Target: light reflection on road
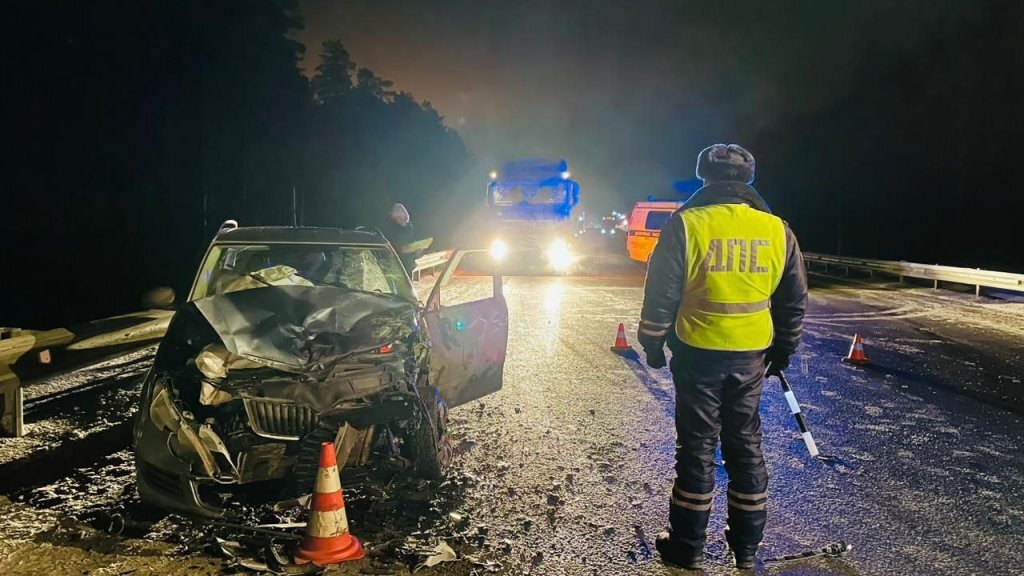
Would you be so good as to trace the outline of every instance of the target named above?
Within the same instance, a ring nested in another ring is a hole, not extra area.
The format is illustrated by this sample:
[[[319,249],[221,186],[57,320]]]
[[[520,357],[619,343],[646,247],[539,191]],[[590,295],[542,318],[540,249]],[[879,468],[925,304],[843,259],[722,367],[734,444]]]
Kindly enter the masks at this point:
[[[565,287],[560,279],[555,279],[549,285],[545,287],[543,304],[545,312],[548,314],[549,320],[557,322],[559,315],[561,305],[564,298],[565,291]]]

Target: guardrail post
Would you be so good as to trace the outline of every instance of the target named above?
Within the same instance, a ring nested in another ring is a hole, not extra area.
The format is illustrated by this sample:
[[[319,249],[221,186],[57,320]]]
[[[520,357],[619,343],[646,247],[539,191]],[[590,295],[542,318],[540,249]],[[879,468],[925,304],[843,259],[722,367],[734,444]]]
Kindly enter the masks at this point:
[[[20,437],[24,435],[23,405],[23,392],[17,379],[13,381],[0,385],[0,434],[7,436]]]
[[[976,297],[980,297],[981,295],[981,285],[976,285],[975,295]]]
[[[936,279],[935,281],[934,279],[933,290],[937,290],[939,286],[939,281]]]

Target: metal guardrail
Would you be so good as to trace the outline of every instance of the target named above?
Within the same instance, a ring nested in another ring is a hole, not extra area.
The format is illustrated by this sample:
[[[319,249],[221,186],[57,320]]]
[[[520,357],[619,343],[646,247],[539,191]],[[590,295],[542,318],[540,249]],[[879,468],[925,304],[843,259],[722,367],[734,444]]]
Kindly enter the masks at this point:
[[[452,250],[445,250],[426,254],[420,257],[415,260],[415,266],[410,273],[414,281],[419,279],[424,271],[431,270],[443,267],[451,258],[452,254]]]
[[[24,432],[23,420],[24,406],[23,385],[157,344],[166,331],[173,312],[166,310],[149,310],[95,321],[73,327],[41,331],[0,327],[0,435],[21,436]]]
[[[901,281],[905,278],[914,278],[932,280],[936,289],[940,281],[975,286],[975,294],[980,295],[983,287],[1024,292],[1024,274],[958,267],[924,264],[911,262],[880,260],[834,256],[804,252],[803,257],[808,266],[812,263],[823,265],[827,271],[829,266],[841,267],[846,270],[855,269],[867,271],[872,274],[879,273],[899,277]]]

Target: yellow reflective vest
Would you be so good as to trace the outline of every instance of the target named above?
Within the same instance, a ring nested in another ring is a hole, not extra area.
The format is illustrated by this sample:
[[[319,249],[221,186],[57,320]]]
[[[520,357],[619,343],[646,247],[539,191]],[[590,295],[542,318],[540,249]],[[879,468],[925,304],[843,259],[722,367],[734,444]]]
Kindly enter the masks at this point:
[[[771,345],[774,334],[770,310],[770,299],[783,275],[786,258],[786,236],[784,222],[777,217],[744,204],[719,204],[683,210],[679,213],[684,222],[686,241],[686,281],[675,325],[677,335],[682,342],[696,348],[725,351],[753,351],[766,349]]]

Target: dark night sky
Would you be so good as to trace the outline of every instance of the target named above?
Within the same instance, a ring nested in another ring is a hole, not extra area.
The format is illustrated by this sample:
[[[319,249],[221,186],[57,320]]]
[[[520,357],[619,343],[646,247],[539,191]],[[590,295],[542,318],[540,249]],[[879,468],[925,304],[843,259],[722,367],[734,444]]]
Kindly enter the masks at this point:
[[[714,141],[744,143],[759,160],[756,186],[799,236],[803,248],[820,252],[1024,271],[1020,250],[1021,160],[1024,155],[1024,110],[1017,85],[1024,63],[1024,3],[1019,0],[873,0],[869,2],[728,0],[516,0],[298,0],[305,26],[296,39],[307,46],[304,69],[311,77],[324,39],[341,39],[357,63],[434,105],[469,146],[468,167],[462,143],[443,130],[431,113],[359,88],[332,104],[314,100],[311,85],[296,71],[290,4],[279,0],[79,1],[44,0],[11,4],[6,66],[0,67],[9,104],[5,127],[14,141],[0,201],[12,237],[33,248],[8,254],[8,267],[24,278],[69,278],[74,288],[55,282],[9,282],[0,319],[7,325],[58,326],[136,309],[138,294],[155,285],[185,286],[216,223],[230,216],[247,223],[288,223],[293,190],[319,225],[372,224],[380,204],[399,199],[409,203],[422,230],[466,244],[459,228],[475,224],[489,170],[523,156],[565,157],[581,187],[583,208],[592,213],[627,208],[650,195],[671,197],[673,181],[691,179],[697,152]]]
[[[672,180],[691,177],[696,152],[712,141],[736,141],[751,146],[762,172],[792,170],[794,166],[773,166],[751,142],[762,144],[764,127],[821,113],[869,77],[876,62],[919,57],[925,43],[968,25],[975,16],[968,2],[784,2],[746,3],[655,1],[616,2],[587,0],[492,2],[457,0],[439,2],[302,0],[306,28],[299,38],[307,45],[306,69],[313,69],[322,39],[340,37],[358,62],[435,105],[466,140],[480,165],[479,181],[466,184],[481,186],[487,169],[506,159],[524,155],[565,156],[584,190],[585,201],[591,208],[623,208],[649,194],[666,195]]]

